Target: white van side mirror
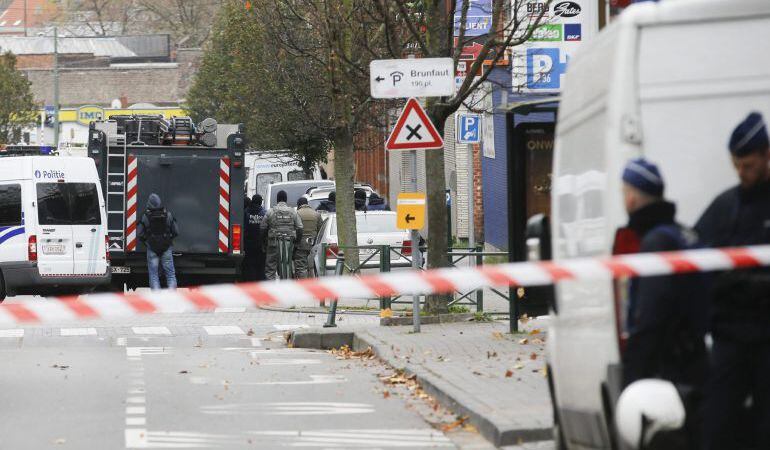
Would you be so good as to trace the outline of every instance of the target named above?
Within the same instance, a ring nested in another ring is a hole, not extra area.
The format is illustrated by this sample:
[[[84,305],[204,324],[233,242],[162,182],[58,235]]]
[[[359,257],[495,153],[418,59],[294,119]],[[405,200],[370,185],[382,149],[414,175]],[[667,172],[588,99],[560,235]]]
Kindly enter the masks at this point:
[[[622,439],[633,449],[644,449],[656,434],[662,431],[676,430],[684,425],[686,414],[682,400],[675,386],[668,381],[656,379],[645,379],[634,382],[621,393],[617,404],[615,418],[617,428]]]

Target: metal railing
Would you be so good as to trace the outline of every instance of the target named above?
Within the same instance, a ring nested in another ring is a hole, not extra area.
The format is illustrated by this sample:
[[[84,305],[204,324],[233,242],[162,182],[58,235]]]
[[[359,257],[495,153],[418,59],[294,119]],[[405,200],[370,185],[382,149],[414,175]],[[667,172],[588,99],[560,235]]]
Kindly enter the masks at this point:
[[[399,266],[407,267],[411,265],[411,252],[404,251],[412,247],[381,245],[373,245],[333,247],[328,244],[321,244],[320,267],[317,268],[319,276],[327,276],[328,252],[337,262],[337,267],[341,266],[344,271],[351,274],[360,274],[362,270],[367,269],[376,270],[381,273],[386,273],[392,270],[394,261],[402,261]],[[454,247],[447,253],[451,267],[459,267],[462,262],[466,261],[468,265],[483,266],[485,257],[508,257],[506,252],[483,252],[481,245],[474,248],[462,247]],[[466,306],[475,307],[476,312],[484,312],[484,289],[478,289],[465,292],[456,291],[448,306]],[[386,297],[379,297],[380,309],[389,309],[395,304],[412,304],[412,299],[402,299],[402,296]],[[355,266],[343,257],[346,250],[359,252],[359,262]],[[515,297],[493,288],[492,293],[508,302]],[[342,275],[341,271],[335,270],[335,275]],[[421,247],[420,251],[425,251],[426,247]],[[423,295],[421,303],[426,301]],[[377,264],[371,263],[377,260]]]

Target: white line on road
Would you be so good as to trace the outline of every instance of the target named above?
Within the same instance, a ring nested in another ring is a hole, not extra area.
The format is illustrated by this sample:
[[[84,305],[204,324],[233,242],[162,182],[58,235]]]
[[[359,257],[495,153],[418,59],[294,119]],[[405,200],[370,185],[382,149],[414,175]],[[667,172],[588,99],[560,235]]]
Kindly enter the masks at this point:
[[[274,328],[281,331],[289,331],[298,329],[309,328],[309,325],[305,324],[288,324],[286,325],[282,324],[274,324]]]
[[[24,329],[3,329],[5,330],[0,330],[0,338],[4,337],[13,338],[19,338],[24,336]]]
[[[134,397],[129,397],[126,399],[126,403],[133,404],[142,404],[146,403],[146,398],[142,396],[132,396]]]
[[[146,418],[144,417],[127,417],[126,420],[126,425],[129,426],[145,426],[146,424]]]
[[[241,328],[237,326],[205,326],[203,327],[207,334],[212,336],[231,335],[241,335],[245,334]]]
[[[167,327],[163,326],[159,326],[155,327],[132,327],[133,334],[142,335],[171,335],[170,331]]]
[[[342,383],[348,381],[348,379],[340,375],[310,375],[311,380],[295,381],[275,381],[255,382],[227,383],[223,382],[222,384],[235,385],[262,386],[260,385],[301,385],[324,384]]]
[[[262,339],[260,338],[251,338],[251,343],[252,347],[261,347],[262,345]]]
[[[246,307],[219,307],[214,310],[215,313],[242,313],[246,311]]]
[[[258,364],[268,366],[300,365],[314,365],[321,364],[321,359],[304,359],[300,358],[290,359],[257,359]]]
[[[143,406],[130,406],[126,407],[126,414],[129,415],[144,415],[146,412],[146,408]]]
[[[60,328],[60,336],[86,336],[97,335],[97,332],[95,328]]]

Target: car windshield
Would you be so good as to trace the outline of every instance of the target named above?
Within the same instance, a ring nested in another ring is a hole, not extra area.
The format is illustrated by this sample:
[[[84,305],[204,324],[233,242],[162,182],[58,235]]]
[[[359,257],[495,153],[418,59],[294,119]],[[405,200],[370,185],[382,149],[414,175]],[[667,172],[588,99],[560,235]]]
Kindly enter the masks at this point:
[[[396,225],[396,214],[357,214],[356,217],[357,232],[360,234],[387,233],[394,233],[401,232]],[[330,233],[333,235],[337,235],[336,220],[332,222]]]
[[[296,207],[296,203],[299,198],[303,196],[310,187],[319,186],[319,181],[310,181],[306,183],[295,183],[272,186],[271,193],[270,206],[277,204],[277,193],[282,190],[287,193],[287,205],[294,207]]]

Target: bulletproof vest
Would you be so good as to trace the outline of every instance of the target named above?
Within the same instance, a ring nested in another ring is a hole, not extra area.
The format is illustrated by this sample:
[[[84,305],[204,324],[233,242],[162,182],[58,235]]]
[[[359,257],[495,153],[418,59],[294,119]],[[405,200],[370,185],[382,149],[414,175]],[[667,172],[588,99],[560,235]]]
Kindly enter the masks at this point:
[[[297,210],[297,212],[303,224],[303,235],[301,241],[298,245],[298,248],[303,249],[310,249],[315,238],[315,234],[318,228],[318,222],[320,219],[320,215],[309,207],[302,207]]]
[[[295,229],[295,212],[288,206],[279,204],[272,208],[271,212],[268,219],[269,233],[269,238],[296,238]]]

